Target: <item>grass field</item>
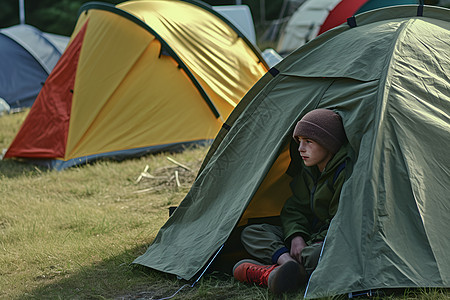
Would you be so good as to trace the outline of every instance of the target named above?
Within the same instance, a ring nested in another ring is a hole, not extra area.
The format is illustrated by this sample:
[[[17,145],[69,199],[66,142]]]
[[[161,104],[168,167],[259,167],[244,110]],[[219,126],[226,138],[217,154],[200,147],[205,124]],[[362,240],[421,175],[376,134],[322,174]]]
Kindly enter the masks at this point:
[[[48,170],[10,160],[0,161],[0,276],[0,299],[160,299],[170,296],[186,283],[171,276],[129,264],[144,252],[168,217],[168,208],[178,204],[189,190],[208,148],[194,148],[179,154],[163,154],[117,162],[105,161],[86,166],[71,168],[60,172]],[[214,273],[206,276],[193,287],[185,287],[173,299],[274,299],[273,295],[263,288],[249,286],[236,282],[228,275]],[[28,111],[0,117],[0,149],[8,148]],[[449,299],[448,293],[438,289],[418,291],[409,291],[394,298],[411,299]],[[147,172],[156,177],[137,180],[147,166]],[[290,295],[284,295],[283,299],[303,299],[301,293]],[[167,157],[187,166],[193,171],[187,170],[170,161]],[[180,186],[176,185],[175,172],[178,172]]]
[[[0,212],[0,299],[155,299],[169,296],[186,283],[171,276],[129,265],[132,261],[144,252],[168,217],[168,208],[179,204],[189,189],[208,149],[204,147],[186,150],[183,154],[163,154],[116,162],[107,161],[57,172],[9,160],[0,161],[0,204],[2,208]],[[223,276],[219,279],[210,276],[196,284],[194,288],[184,288],[177,297],[192,299],[215,299],[223,293],[223,298],[240,298],[239,294],[254,296],[250,288],[237,286],[230,277]],[[0,117],[0,149],[7,149],[26,116],[28,111]],[[154,179],[144,178],[136,182],[146,167]],[[169,157],[193,170],[187,171],[166,158]],[[180,186],[176,185],[175,170],[178,174]],[[257,290],[257,295],[265,291]]]

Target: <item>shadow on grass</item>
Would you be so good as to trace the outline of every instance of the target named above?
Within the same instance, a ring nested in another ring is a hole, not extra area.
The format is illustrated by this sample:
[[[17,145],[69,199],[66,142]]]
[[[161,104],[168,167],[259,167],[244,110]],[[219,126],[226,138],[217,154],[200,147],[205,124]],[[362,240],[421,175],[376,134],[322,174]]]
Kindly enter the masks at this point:
[[[192,282],[178,280],[175,276],[138,265],[131,265],[132,261],[140,255],[144,253],[148,245],[143,245],[127,250],[118,255],[83,268],[77,272],[73,273],[65,271],[51,271],[34,279],[40,286],[23,295],[19,295],[17,299],[119,299],[123,300],[140,299],[160,299],[174,295],[182,286],[183,288],[174,299],[182,299],[267,299],[267,297],[253,297],[252,288],[265,291],[256,287],[249,287],[235,283],[231,277],[222,273],[205,275],[192,289]]]
[[[49,270],[46,274],[35,278],[35,281],[39,282],[39,287],[25,294],[18,297],[18,299],[138,299],[136,298],[129,298],[128,295],[137,295],[145,291],[146,297],[155,299],[166,296],[179,288],[182,284],[173,276],[136,265],[131,265],[132,261],[140,255],[145,252],[148,245],[142,245],[135,248],[127,250],[121,254],[99,262],[94,263],[86,267],[83,267],[74,273],[62,270],[56,271]]]
[[[44,167],[40,167],[27,163],[10,159],[5,160],[0,160],[0,175],[10,178],[13,178],[21,176],[25,174],[29,176],[37,176],[48,170]]]
[[[23,295],[19,295],[16,299],[113,299],[120,300],[193,299],[211,300],[222,299],[238,299],[242,300],[265,299],[303,299],[304,289],[294,293],[277,296],[270,293],[267,288],[252,286],[237,282],[229,275],[216,272],[205,274],[202,279],[193,286],[192,282],[178,280],[175,276],[160,272],[138,265],[131,265],[131,262],[147,250],[147,245],[142,245],[129,249],[118,255],[83,268],[76,273],[64,272],[52,272],[34,279],[40,282],[40,286]],[[394,289],[387,293],[383,293],[379,295],[375,295],[374,299],[422,299],[448,299],[449,291],[444,289]],[[347,299],[346,295],[340,295],[324,299]],[[171,298],[178,290],[179,292],[175,297]]]
[[[16,159],[8,159],[4,160],[0,159],[0,176],[4,176],[9,178],[13,178],[25,175],[30,176],[38,176],[45,172],[58,172],[50,167],[48,160],[43,159],[41,160],[38,159],[31,161]],[[175,154],[182,153],[189,150],[194,150],[203,147],[208,147],[212,141],[203,141],[201,142],[195,142],[174,146],[173,148],[165,149],[158,151],[154,151],[146,153],[138,154],[134,156],[118,156],[100,157],[97,159],[93,159],[88,162],[79,164],[71,167],[72,168],[81,168],[91,166],[100,163],[112,162],[115,163],[121,163],[133,159],[139,160],[150,156],[161,155],[165,156]]]

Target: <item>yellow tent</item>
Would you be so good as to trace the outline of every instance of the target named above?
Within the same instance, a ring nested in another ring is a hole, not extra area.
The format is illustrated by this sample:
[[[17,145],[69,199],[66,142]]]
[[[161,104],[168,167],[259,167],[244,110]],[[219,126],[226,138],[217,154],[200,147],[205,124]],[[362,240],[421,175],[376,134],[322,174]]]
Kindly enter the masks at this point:
[[[95,2],[82,5],[76,26],[67,49],[46,82],[22,127],[5,156],[25,158],[39,161],[59,169],[104,157],[120,158],[176,148],[186,144],[202,142],[213,139],[234,107],[259,78],[269,70],[259,52],[234,26],[205,4],[199,2],[146,0],[125,2],[116,6]]]

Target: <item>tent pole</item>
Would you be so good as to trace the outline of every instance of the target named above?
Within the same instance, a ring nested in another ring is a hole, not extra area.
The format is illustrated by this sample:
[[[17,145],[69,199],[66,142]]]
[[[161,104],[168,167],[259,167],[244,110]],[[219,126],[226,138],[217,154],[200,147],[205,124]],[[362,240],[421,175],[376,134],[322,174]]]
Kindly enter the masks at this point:
[[[19,0],[19,12],[20,24],[25,24],[25,17],[24,4],[24,0]]]
[[[209,267],[213,262],[220,252],[224,246],[226,244],[222,244],[220,248],[217,251],[205,268],[202,273],[201,273],[197,279],[191,286],[192,287],[200,280],[206,271],[207,271]]]

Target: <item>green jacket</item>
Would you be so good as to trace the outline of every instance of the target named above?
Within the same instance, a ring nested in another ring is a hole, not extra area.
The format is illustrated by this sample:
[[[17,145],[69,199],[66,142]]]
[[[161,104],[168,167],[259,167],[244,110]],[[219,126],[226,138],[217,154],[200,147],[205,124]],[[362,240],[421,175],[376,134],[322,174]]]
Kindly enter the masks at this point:
[[[303,237],[305,241],[308,245],[312,243],[324,240],[330,223],[337,211],[341,190],[346,177],[347,165],[347,145],[343,145],[328,163],[321,174],[317,166],[309,167],[304,166],[303,161],[299,172],[293,179],[290,186],[292,190],[293,194],[286,202],[280,215],[286,244],[290,246],[290,240],[294,237],[299,235]]]

